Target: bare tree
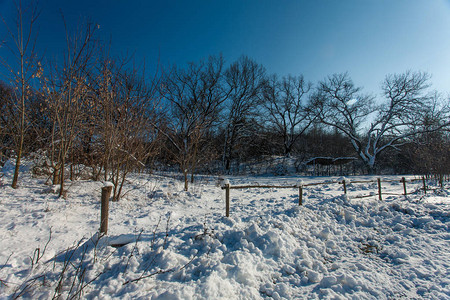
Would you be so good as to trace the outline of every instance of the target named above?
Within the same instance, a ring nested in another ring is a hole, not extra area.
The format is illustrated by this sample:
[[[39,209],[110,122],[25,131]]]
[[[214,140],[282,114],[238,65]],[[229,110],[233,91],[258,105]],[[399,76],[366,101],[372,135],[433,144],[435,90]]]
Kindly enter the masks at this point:
[[[37,4],[32,1],[29,6],[25,7],[21,0],[15,3],[16,13],[15,27],[11,28],[3,18],[3,21],[11,39],[11,44],[6,44],[7,48],[11,51],[15,59],[14,64],[12,64],[8,61],[0,58],[2,63],[7,69],[11,71],[10,81],[13,88],[12,107],[11,114],[12,112],[11,124],[14,129],[13,140],[16,157],[15,169],[11,187],[16,188],[18,183],[19,169],[24,147],[24,138],[28,126],[26,109],[27,107],[27,102],[33,93],[33,81],[42,75],[42,67],[35,50],[36,38],[35,24],[39,15]]]
[[[113,60],[107,58],[102,63],[101,71],[98,80],[97,93],[102,113],[97,123],[98,133],[101,138],[103,168],[106,180],[110,180],[114,183],[113,200],[118,201],[121,196],[125,179],[129,172],[144,168],[148,159],[155,156],[159,149],[159,134],[154,125],[159,123],[160,116],[159,102],[156,96],[156,89],[160,78],[156,75],[150,84],[146,83],[144,69],[141,73],[136,67],[129,68],[123,63],[115,64]]]
[[[114,127],[116,108],[116,98],[119,93],[120,82],[121,78],[120,74],[125,63],[123,62],[118,63],[106,54],[99,62],[97,68],[98,68],[96,76],[92,78],[91,88],[93,91],[98,106],[96,106],[95,113],[97,120],[93,120],[94,126],[97,133],[101,138],[99,140],[99,158],[101,162],[98,168],[97,174],[93,174],[95,179],[98,179],[103,169],[104,175],[104,180],[108,180],[113,168],[110,165],[113,149],[117,144]],[[92,165],[94,172],[97,166]]]
[[[88,23],[85,27],[79,30],[74,36],[70,36],[66,27],[67,37],[67,49],[62,66],[55,65],[48,78],[46,78],[43,92],[47,101],[47,105],[52,122],[51,145],[51,162],[53,169],[53,184],[60,184],[59,196],[64,196],[65,168],[69,153],[78,135],[83,117],[83,103],[90,100],[88,92],[87,80],[89,72],[92,67],[92,60],[96,46],[93,40],[97,27]]]
[[[425,73],[408,71],[402,74],[388,75],[383,84],[383,92],[386,100],[379,105],[375,105],[374,100],[371,96],[360,93],[360,88],[356,87],[347,74],[336,74],[319,83],[318,90],[314,97],[316,110],[318,108],[320,119],[324,124],[335,127],[349,137],[354,148],[367,167],[370,174],[375,171],[376,157],[387,148],[397,148],[419,133],[425,131],[416,127],[423,111],[427,111],[430,106],[430,96],[427,92],[429,76]],[[437,128],[427,129],[436,130]]]
[[[450,137],[440,131],[433,134],[427,134],[419,135],[414,143],[407,149],[409,153],[408,153],[413,165],[412,169],[417,172],[424,174],[439,177],[450,173],[450,158],[448,154],[450,151]]]
[[[283,139],[283,147],[285,156],[289,156],[297,139],[304,133],[314,120],[307,103],[307,97],[313,85],[305,81],[302,75],[296,77],[292,76],[283,77],[280,81],[274,74],[267,82],[264,92],[265,104],[269,119],[274,129]]]
[[[225,170],[230,170],[230,165],[232,160],[236,155],[237,149],[242,142],[243,137],[251,134],[252,128],[252,120],[256,118],[260,113],[260,107],[262,103],[262,95],[265,79],[265,69],[254,61],[244,55],[231,65],[224,73],[225,81],[228,89],[230,90],[226,105],[225,137],[223,155],[223,162]]]
[[[413,169],[417,172],[428,175],[440,176],[441,177],[445,174],[449,174],[450,170],[450,158],[448,154],[450,151],[450,132],[448,127],[443,127],[449,122],[450,110],[450,101],[443,102],[440,95],[436,93],[431,98],[430,106],[421,112],[422,118],[417,120],[417,124],[415,124],[415,130],[419,132],[410,145],[406,148],[413,165]],[[438,130],[433,130],[437,128]]]
[[[223,89],[221,82],[222,77],[223,61],[223,57],[209,57],[208,60],[197,63],[190,63],[186,69],[182,69],[175,67],[165,77],[162,87],[162,94],[169,102],[169,112],[170,120],[167,124],[167,129],[165,135],[172,147],[168,148],[172,153],[175,160],[179,165],[184,176],[185,190],[188,190],[188,174],[191,173],[191,182],[198,162],[200,144],[207,133],[218,120],[219,113],[223,103],[227,99],[227,94]]]

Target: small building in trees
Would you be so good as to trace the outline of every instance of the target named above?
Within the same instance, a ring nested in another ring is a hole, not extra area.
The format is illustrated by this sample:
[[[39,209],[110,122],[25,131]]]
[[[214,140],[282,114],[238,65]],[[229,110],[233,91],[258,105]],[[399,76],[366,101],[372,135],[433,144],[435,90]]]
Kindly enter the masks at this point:
[[[354,157],[339,157],[335,158],[331,157],[316,157],[312,158],[306,162],[306,166],[311,166],[313,167],[311,171],[312,175],[315,176],[326,175],[324,176],[338,175],[342,175],[346,174],[355,173],[354,169],[355,171],[354,162],[358,159]]]

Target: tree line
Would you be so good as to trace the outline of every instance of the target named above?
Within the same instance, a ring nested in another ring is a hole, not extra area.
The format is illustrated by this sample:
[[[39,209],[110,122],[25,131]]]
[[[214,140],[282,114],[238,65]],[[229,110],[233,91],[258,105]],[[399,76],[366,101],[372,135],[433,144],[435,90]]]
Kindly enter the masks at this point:
[[[386,76],[381,87],[381,97],[374,97],[355,85],[347,73],[333,74],[314,84],[300,75],[279,76],[268,73],[264,67],[246,55],[227,65],[222,56],[213,56],[181,66],[160,66],[156,74],[147,74],[144,67],[136,63],[132,57],[113,57],[109,45],[99,42],[96,24],[87,23],[79,30],[72,32],[67,28],[66,49],[62,60],[43,58],[35,50],[35,44],[38,40],[34,29],[39,16],[36,5],[24,7],[18,2],[16,23],[7,28],[11,38],[7,46],[16,61],[1,59],[5,69],[10,70],[6,80],[0,84],[0,152],[2,162],[14,156],[16,165],[12,186],[17,187],[21,158],[28,153],[39,151],[45,155],[45,171],[54,185],[58,184],[61,197],[65,192],[65,180],[74,177],[82,166],[89,168],[89,176],[96,180],[108,180],[114,183],[113,199],[118,200],[122,193],[122,187],[129,172],[166,166],[176,167],[183,175],[186,190],[197,172],[236,173],[246,162],[274,155],[296,158],[301,166],[313,157],[357,157],[362,168],[360,172],[415,172],[425,174],[448,174],[450,169],[449,100],[430,89],[430,77],[427,73],[410,71]]]

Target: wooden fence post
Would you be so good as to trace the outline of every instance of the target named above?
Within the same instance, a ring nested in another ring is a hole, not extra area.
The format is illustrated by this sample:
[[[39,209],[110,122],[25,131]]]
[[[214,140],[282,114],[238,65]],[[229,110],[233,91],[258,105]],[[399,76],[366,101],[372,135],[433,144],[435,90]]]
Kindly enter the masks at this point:
[[[226,205],[226,217],[229,217],[230,213],[230,184],[228,183],[226,184],[225,185],[225,189]]]
[[[109,201],[112,189],[112,185],[106,185],[102,187],[101,202],[101,216],[100,231],[101,235],[102,233],[106,235],[107,233],[108,225],[109,205]]]
[[[425,195],[427,193],[426,184],[425,178],[426,177],[422,176],[423,187]]]
[[[344,194],[347,194],[346,181],[344,180],[342,181],[344,192]]]
[[[302,200],[303,188],[301,184],[299,187],[299,206],[302,206],[303,202],[302,204],[303,201]]]
[[[406,196],[407,195],[406,182],[406,181],[405,177],[402,177],[401,182],[403,183],[404,195]]]
[[[378,186],[378,190],[379,200],[382,201],[382,192],[381,183],[381,179],[379,178],[377,178]]]

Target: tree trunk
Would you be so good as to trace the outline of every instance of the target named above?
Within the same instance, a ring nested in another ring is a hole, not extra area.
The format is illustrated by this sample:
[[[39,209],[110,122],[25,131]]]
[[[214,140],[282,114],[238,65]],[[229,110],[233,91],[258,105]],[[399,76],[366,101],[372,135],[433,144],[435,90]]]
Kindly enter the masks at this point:
[[[59,184],[60,180],[59,170],[59,166],[58,165],[53,167],[53,173],[52,184],[55,185]]]
[[[113,196],[112,202],[113,201],[115,202],[119,200],[118,197],[119,182],[120,178],[119,179],[120,173],[120,164],[119,162],[115,170],[112,170],[112,177],[113,175],[112,181],[114,185]]]
[[[188,173],[186,169],[183,170],[184,180],[184,190],[187,191],[188,191]]]
[[[285,157],[290,157],[290,154],[292,150],[292,144],[288,141],[287,140],[284,144],[284,153]]]
[[[12,188],[17,188],[18,177],[20,169],[21,159],[22,154],[23,150],[24,135],[25,129],[25,90],[24,67],[24,58],[23,53],[22,51],[21,58],[21,110],[21,114],[19,134],[20,134],[18,147],[17,148],[17,157],[16,161],[14,174],[12,184]]]
[[[230,158],[228,156],[225,161],[225,170],[229,172],[227,173],[230,174],[231,162]]]
[[[65,166],[65,161],[64,156],[61,160],[61,164],[60,175],[60,186],[59,197],[62,197],[64,194],[65,185],[64,187]]]
[[[367,169],[368,175],[372,175],[376,174],[376,168],[372,165],[368,164],[370,165],[367,165]]]
[[[19,150],[17,154],[17,158],[16,161],[14,174],[12,184],[12,188],[17,188],[17,186],[19,171],[21,162],[22,148],[23,138],[22,136],[20,144],[21,143]]]
[[[118,200],[120,199],[123,187],[126,177],[126,173],[124,170],[124,173],[122,175],[122,181],[121,179],[120,184],[116,197],[116,201],[120,201]]]
[[[73,161],[73,157],[72,159],[72,163],[70,165],[70,180],[73,181],[74,179],[74,174]]]

